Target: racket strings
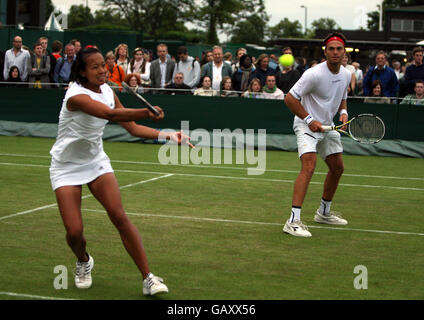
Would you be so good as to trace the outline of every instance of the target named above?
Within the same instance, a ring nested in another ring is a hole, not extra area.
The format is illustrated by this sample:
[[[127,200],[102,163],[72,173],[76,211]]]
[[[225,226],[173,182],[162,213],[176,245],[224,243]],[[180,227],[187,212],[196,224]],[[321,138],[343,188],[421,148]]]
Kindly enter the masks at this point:
[[[385,128],[383,123],[378,117],[372,116],[362,116],[364,117],[359,117],[353,121],[349,125],[349,131],[351,136],[361,142],[366,143],[375,143],[381,140],[384,136],[385,132]]]

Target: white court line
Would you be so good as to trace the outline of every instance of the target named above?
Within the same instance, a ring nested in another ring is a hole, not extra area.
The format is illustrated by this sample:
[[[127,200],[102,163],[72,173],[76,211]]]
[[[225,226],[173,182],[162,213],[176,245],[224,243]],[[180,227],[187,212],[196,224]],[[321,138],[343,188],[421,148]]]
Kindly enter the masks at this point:
[[[261,225],[268,225],[284,227],[282,223],[262,222],[256,221],[252,221],[234,220],[228,219],[206,218],[202,217],[182,216],[166,215],[160,214],[138,213],[126,212],[127,215],[130,215],[146,217],[156,217],[165,218],[186,220],[195,221],[218,222],[231,223],[246,224]],[[366,229],[362,229],[343,227],[338,228],[336,227],[322,226],[308,225],[308,228],[314,228],[345,231],[354,231],[376,233],[390,234],[407,235],[413,235],[424,236],[424,233],[404,232]],[[104,210],[90,209],[81,209],[84,211],[96,212],[100,213],[104,213]]]
[[[111,160],[111,162],[121,163],[136,164],[148,165],[169,166],[193,167],[198,168],[228,169],[233,170],[248,170],[246,169],[254,170],[258,170],[262,171],[262,169],[255,168],[239,167],[224,166],[206,165],[182,164],[164,164],[156,162],[130,161],[120,160]],[[410,177],[388,176],[373,175],[355,174],[343,173],[343,176],[372,178],[383,179],[411,180],[424,181],[424,178],[416,177]],[[16,154],[0,153],[0,156],[24,157],[43,158],[51,158],[51,156],[31,155],[20,154]],[[300,171],[293,170],[271,169],[266,169],[265,172],[272,172],[291,173],[298,174]],[[314,174],[321,175],[326,175],[328,172],[321,172],[315,171]]]
[[[67,298],[51,297],[47,296],[43,296],[27,294],[18,293],[10,292],[4,292],[0,291],[0,295],[4,295],[16,297],[28,298],[40,300],[77,300],[75,299]]]
[[[294,180],[273,179],[244,177],[226,176],[207,175],[199,174],[175,173],[154,171],[134,170],[126,170],[114,169],[115,172],[136,173],[161,174],[165,175],[169,174],[177,176],[189,176],[194,177],[213,178],[226,179],[243,180],[262,181],[277,182],[290,183],[294,183]],[[387,186],[373,185],[350,184],[344,183],[339,183],[339,186],[355,187],[372,188],[390,189],[399,190],[424,191],[424,188],[406,187]],[[7,163],[0,163],[0,165],[19,166],[27,166],[44,167],[48,168],[50,165],[35,165],[29,164]],[[317,182],[311,181],[310,184],[321,185],[325,184],[322,182]]]
[[[31,213],[45,209],[55,207],[57,206],[57,203],[52,203],[54,204],[51,204],[36,208],[16,213],[6,216],[0,217],[0,221],[3,220],[14,217]],[[172,173],[146,180],[143,180],[138,182],[122,186],[120,189],[123,189],[131,187],[149,182],[155,181],[160,179],[169,177],[173,175]],[[88,194],[84,196],[83,195],[81,199],[85,199],[89,198],[93,196],[92,194]]]

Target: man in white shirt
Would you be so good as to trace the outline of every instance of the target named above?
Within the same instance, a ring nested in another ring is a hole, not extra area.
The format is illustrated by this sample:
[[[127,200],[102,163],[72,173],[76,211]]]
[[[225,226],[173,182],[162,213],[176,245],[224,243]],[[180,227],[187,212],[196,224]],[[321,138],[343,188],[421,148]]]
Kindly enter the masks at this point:
[[[213,73],[212,84],[212,88],[215,90],[219,90],[222,79],[223,58],[223,52],[222,48],[216,46],[216,47],[213,48],[213,68],[212,75]]]
[[[21,81],[27,81],[28,71],[27,65],[30,58],[30,53],[26,50],[22,49],[22,38],[19,36],[15,36],[13,39],[13,47],[6,52],[3,73],[4,79],[7,80],[9,73],[10,68],[13,66],[17,66],[19,70],[21,77]]]
[[[333,119],[338,111],[340,116],[339,121],[343,123],[347,122],[348,118],[346,101],[348,88],[351,80],[351,73],[341,65],[345,50],[345,37],[340,33],[335,32],[329,35],[324,41],[326,61],[306,71],[286,96],[285,101],[286,105],[295,115],[293,127],[297,138],[298,151],[302,166],[294,186],[291,215],[285,224],[283,231],[294,236],[308,237],[312,235],[300,220],[301,208],[316,165],[317,155],[318,152],[329,168],[325,182],[320,206],[315,215],[314,221],[320,223],[344,225],[348,222],[330,211],[331,203],[344,169],[342,154],[343,148],[341,143],[340,134],[336,131],[324,132],[322,125],[333,125]]]
[[[159,58],[153,61],[150,66],[150,74],[151,84],[152,88],[165,88],[165,86],[171,83],[175,67],[175,62],[168,58],[167,59],[168,49],[165,44],[159,44],[157,47],[157,54]]]
[[[223,62],[223,49],[219,46],[214,46],[212,51],[213,53],[213,60],[204,65],[203,69],[201,73],[201,78],[205,76],[205,75],[209,76],[212,80],[212,89],[219,92],[222,79],[226,76],[232,77],[232,66]]]

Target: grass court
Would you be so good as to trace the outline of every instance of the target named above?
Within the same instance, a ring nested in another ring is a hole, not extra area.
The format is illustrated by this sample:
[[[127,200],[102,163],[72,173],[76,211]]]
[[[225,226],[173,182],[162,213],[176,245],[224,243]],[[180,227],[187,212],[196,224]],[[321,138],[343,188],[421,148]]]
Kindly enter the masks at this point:
[[[282,228],[290,213],[293,184],[301,165],[295,152],[266,151],[267,171],[262,175],[247,175],[246,165],[229,164],[193,165],[161,165],[158,161],[159,145],[104,141],[105,152],[110,156],[120,186],[124,207],[131,220],[139,229],[148,255],[151,271],[164,279],[171,293],[152,298],[142,296],[141,276],[122,244],[118,234],[101,206],[84,186],[82,209],[88,252],[94,257],[93,286],[87,290],[76,289],[72,278],[76,260],[65,240],[65,233],[49,178],[50,149],[55,140],[46,138],[0,137],[0,299],[168,299],[177,300],[222,299],[288,300],[297,299],[424,299],[424,275],[424,161],[420,159],[344,155],[345,171],[331,208],[341,213],[350,223],[346,226],[320,225],[312,220],[318,206],[326,172],[326,165],[320,158],[302,210],[302,219],[312,233],[312,238],[297,238],[283,233]],[[56,290],[53,285],[56,275],[53,271],[58,264],[68,268],[68,290]],[[368,289],[356,290],[354,268],[359,265],[366,266],[368,274]]]

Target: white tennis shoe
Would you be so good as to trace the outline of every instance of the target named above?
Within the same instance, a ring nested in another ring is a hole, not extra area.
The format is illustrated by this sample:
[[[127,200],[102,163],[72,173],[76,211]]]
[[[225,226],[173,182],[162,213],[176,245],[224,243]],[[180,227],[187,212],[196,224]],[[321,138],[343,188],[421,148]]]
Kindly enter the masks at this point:
[[[303,224],[300,220],[295,220],[295,221],[291,223],[287,220],[284,226],[283,231],[284,232],[290,234],[294,236],[305,237],[311,237],[312,235],[308,230],[307,226]]]
[[[150,273],[147,278],[143,280],[143,294],[146,295],[154,295],[158,293],[166,292],[167,294],[168,290],[167,286],[163,283],[163,279],[159,277],[155,276],[151,273]]]
[[[337,225],[347,225],[348,223],[348,221],[342,218],[341,217],[340,215],[336,215],[335,212],[330,212],[330,215],[328,216],[324,215],[319,212],[319,210],[318,208],[314,217],[314,221],[318,223],[328,224]]]
[[[77,288],[84,289],[90,288],[92,284],[92,280],[91,273],[92,269],[94,266],[94,260],[91,256],[87,254],[89,256],[89,260],[86,262],[81,262],[77,261],[76,265],[75,280],[75,284]]]

